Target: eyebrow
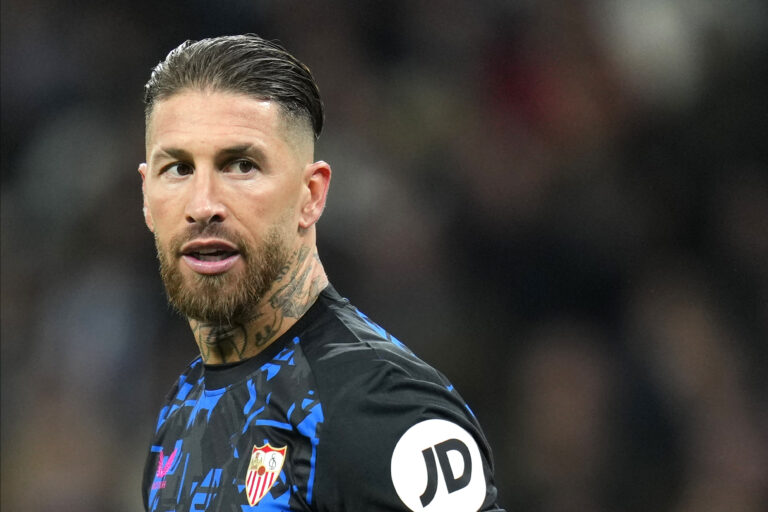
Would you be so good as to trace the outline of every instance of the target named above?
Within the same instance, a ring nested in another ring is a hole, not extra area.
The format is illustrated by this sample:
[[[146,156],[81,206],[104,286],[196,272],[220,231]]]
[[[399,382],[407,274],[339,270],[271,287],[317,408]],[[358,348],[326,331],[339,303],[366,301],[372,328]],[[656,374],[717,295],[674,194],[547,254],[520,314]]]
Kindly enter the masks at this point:
[[[265,162],[267,158],[266,155],[262,149],[249,143],[245,143],[221,149],[215,154],[214,159],[217,162],[233,156],[242,155],[249,155],[258,159],[262,162]],[[193,159],[192,154],[183,149],[170,147],[171,148],[161,148],[152,156],[152,160],[164,156],[176,160],[191,162]]]
[[[153,154],[151,160],[164,156],[176,160],[191,160],[191,155],[186,151],[182,149],[172,148],[161,148]]]
[[[244,143],[219,150],[214,157],[215,162],[220,165],[224,163],[228,159],[237,156],[246,155],[251,157],[256,160],[259,166],[267,165],[267,156],[263,149],[250,143]]]
[[[223,149],[217,152],[217,157],[223,156],[227,156],[239,154],[245,154],[254,152],[260,155],[263,153],[251,144],[242,144]]]

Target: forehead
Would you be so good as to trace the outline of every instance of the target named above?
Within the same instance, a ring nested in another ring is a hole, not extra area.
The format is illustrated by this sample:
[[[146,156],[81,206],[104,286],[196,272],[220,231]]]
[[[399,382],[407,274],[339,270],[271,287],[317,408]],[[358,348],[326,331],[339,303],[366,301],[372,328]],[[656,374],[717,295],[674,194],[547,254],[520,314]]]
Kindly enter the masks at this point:
[[[147,124],[147,145],[161,143],[182,142],[190,138],[195,139],[204,138],[211,142],[232,137],[285,138],[287,129],[285,116],[280,105],[274,102],[236,93],[190,90],[175,94],[156,103]]]

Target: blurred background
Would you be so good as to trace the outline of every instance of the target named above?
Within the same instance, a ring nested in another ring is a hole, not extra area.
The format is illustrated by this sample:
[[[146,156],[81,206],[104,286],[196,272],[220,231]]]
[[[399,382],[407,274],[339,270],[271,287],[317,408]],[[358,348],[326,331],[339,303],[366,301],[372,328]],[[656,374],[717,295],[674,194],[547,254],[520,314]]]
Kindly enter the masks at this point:
[[[335,288],[451,379],[480,418],[494,451],[501,504],[511,511],[571,512],[576,511],[764,512],[768,503],[768,115],[768,6],[759,0],[657,0],[305,1],[205,0],[167,1],[2,0],[2,333],[2,509],[10,511],[141,511],[140,475],[160,401],[197,349],[185,322],[167,308],[150,235],[142,222],[138,164],[144,160],[142,88],[153,66],[183,40],[250,31],[280,41],[313,69],[327,108],[327,123],[316,154],[334,167],[329,205],[319,225],[320,254]]]

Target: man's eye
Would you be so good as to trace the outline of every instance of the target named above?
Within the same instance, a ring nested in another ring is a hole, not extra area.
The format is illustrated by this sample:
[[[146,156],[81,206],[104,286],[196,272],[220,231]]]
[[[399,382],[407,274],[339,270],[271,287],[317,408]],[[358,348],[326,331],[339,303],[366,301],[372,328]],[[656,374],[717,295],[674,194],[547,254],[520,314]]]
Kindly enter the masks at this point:
[[[183,163],[175,163],[165,168],[164,173],[168,173],[172,176],[184,176],[191,175],[194,171],[193,167],[187,164]]]
[[[227,172],[237,174],[247,174],[252,172],[258,170],[257,166],[252,162],[248,160],[237,160],[232,162],[225,167],[224,172]]]

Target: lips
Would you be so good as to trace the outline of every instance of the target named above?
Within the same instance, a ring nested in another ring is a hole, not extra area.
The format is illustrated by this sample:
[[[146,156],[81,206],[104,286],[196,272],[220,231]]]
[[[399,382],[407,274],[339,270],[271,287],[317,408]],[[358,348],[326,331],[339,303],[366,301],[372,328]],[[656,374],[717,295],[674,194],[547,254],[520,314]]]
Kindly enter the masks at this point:
[[[186,254],[196,259],[203,261],[219,261],[227,258],[231,256],[236,252],[221,249],[211,248],[205,248],[198,251],[194,251]]]
[[[239,252],[236,247],[227,241],[216,239],[209,239],[205,240],[195,240],[184,245],[181,249],[181,253],[182,259],[189,268],[195,272],[202,274],[211,275],[223,273],[227,271],[233,267],[241,257]]]

